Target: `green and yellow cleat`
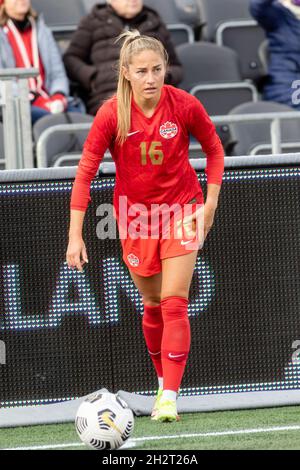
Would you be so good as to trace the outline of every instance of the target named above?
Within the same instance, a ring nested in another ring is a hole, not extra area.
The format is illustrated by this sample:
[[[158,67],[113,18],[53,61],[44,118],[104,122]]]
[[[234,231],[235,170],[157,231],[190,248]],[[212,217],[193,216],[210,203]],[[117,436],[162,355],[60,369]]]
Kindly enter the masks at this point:
[[[179,421],[179,417],[177,413],[177,410],[176,401],[170,400],[163,400],[165,401],[160,400],[157,411],[154,418],[151,418],[154,420],[160,422],[168,422]]]
[[[157,414],[159,408],[160,402],[162,396],[163,390],[162,388],[159,388],[157,393],[155,401],[151,415],[151,420],[155,420],[155,418]]]

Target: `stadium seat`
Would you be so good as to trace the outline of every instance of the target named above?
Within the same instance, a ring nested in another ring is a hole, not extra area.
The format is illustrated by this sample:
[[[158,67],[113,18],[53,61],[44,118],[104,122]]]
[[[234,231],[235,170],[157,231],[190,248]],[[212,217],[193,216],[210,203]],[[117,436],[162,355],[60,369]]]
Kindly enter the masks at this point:
[[[54,28],[62,28],[68,26],[77,26],[81,18],[85,14],[85,10],[82,1],[82,0],[32,0],[32,4],[35,10],[39,13],[43,13],[46,23],[49,27]]]
[[[237,54],[229,48],[223,47],[207,42],[199,42],[201,43],[187,44],[177,47],[178,56],[184,67],[184,79],[180,87],[191,93],[199,99],[205,107],[209,115],[225,115],[235,106],[244,102],[253,101],[257,101],[257,91],[253,84],[242,80],[239,68],[239,64]],[[231,139],[228,125],[225,124],[217,127],[218,134],[226,150],[231,143]]]
[[[246,101],[257,99],[256,89],[250,82],[242,81],[239,67],[238,58],[235,52],[225,47],[218,46],[214,44],[205,42],[190,44],[185,44],[177,47],[178,56],[184,67],[184,80],[181,82],[180,87],[198,97],[203,103],[207,109],[208,113],[214,115],[221,115],[226,114],[236,105]]]
[[[38,0],[32,0],[32,5],[37,12],[43,13],[46,23],[50,27],[60,51],[63,56],[70,42],[72,36],[85,12],[82,0]]]
[[[82,0],[83,8],[84,6],[85,15],[89,13],[96,4],[106,4],[106,0]]]
[[[166,24],[170,24],[183,23],[188,25],[193,26],[199,23],[199,13],[198,6],[196,0],[169,0],[165,1],[159,0],[144,0],[144,4],[157,11],[160,15],[163,20]]]
[[[242,122],[230,124],[230,129],[232,138],[236,143],[231,155],[249,155],[251,152],[257,155],[256,147],[262,145],[267,149],[263,153],[272,153],[271,148],[270,121]],[[288,106],[276,103],[264,101],[260,101],[256,103],[245,103],[238,106],[230,111],[229,115],[240,115],[251,114],[293,112],[294,110]],[[299,119],[295,119],[281,122],[281,141],[285,144],[290,143],[294,145],[286,147],[286,151],[291,152],[294,147],[299,149],[300,143],[300,111],[299,114]]]
[[[241,78],[239,67],[238,58],[235,52],[227,48],[218,46],[207,42],[199,42],[192,44],[185,44],[181,45],[176,48],[179,58],[182,63],[184,70],[184,79],[179,86],[189,92],[194,86],[205,83],[210,84],[213,82],[219,83],[228,82],[239,82]]]
[[[199,7],[201,20],[204,24],[202,31],[202,39],[210,41],[215,41],[217,28],[223,21],[240,20],[251,20],[252,18],[249,11],[249,6],[250,0],[197,0]]]
[[[199,25],[199,9],[196,0],[170,0],[166,1],[156,0],[145,0],[144,4],[157,11],[167,26],[171,34],[172,39],[175,45],[182,44],[188,42],[193,42],[195,38],[194,31]]]
[[[83,146],[89,130],[83,130],[81,131],[72,131],[54,132],[48,140],[46,146],[47,162],[43,166],[49,167],[53,166],[57,166],[57,160],[60,159],[59,166],[67,166],[77,164],[80,157]],[[93,116],[77,113],[66,113],[68,114],[47,115],[37,121],[33,127],[33,134],[36,145],[37,144],[41,135],[45,130],[57,125],[75,123],[92,123],[94,118]],[[68,161],[73,154],[74,158],[72,160]],[[38,166],[41,166],[38,155]],[[61,156],[68,156],[62,160]]]
[[[172,25],[166,25],[168,30],[169,30],[172,40],[173,44],[176,46],[187,43],[192,43],[195,41],[195,37],[193,29],[190,26],[182,24],[176,24]]]
[[[242,78],[245,79],[259,80],[265,73],[264,69],[259,56],[259,51],[260,45],[265,41],[265,33],[261,26],[254,20],[248,20],[244,21],[234,21],[222,22],[218,27],[216,33],[216,41],[218,45],[228,47],[236,51],[239,58]]]
[[[190,93],[197,97],[204,106],[210,115],[226,115],[234,107],[242,103],[258,100],[257,90],[253,84],[245,82],[239,82],[235,83],[214,83],[207,85],[200,85],[193,88]]]

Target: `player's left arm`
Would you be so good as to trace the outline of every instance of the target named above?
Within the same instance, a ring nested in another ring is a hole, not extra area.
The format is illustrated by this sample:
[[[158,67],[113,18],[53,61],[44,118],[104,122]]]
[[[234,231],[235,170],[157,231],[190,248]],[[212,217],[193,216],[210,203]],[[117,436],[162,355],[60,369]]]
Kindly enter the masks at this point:
[[[207,164],[205,170],[208,185],[212,184],[221,186],[224,170],[224,150],[221,142],[214,125],[211,120],[202,104],[194,97],[190,96],[189,101],[190,101],[188,109],[187,123],[188,130],[200,143],[207,159]],[[213,197],[216,191],[214,189],[210,191]]]
[[[222,144],[218,135],[217,135],[215,127],[202,104],[195,98],[191,96],[191,103],[188,112],[188,130],[198,139],[207,158],[207,164],[205,170],[207,178],[207,195],[204,210],[204,240],[213,224],[215,213],[217,208],[224,170],[224,150]]]
[[[215,214],[218,204],[218,200],[221,186],[217,184],[208,184],[207,187],[207,195],[204,207],[204,239],[205,241],[206,237],[210,230],[213,225],[214,221]]]

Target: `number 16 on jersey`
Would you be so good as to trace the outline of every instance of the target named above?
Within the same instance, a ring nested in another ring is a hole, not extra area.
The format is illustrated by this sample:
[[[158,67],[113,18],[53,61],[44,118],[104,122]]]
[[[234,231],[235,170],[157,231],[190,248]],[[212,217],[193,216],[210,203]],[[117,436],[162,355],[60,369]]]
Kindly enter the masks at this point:
[[[162,149],[162,144],[161,142],[157,142],[153,141],[148,147],[148,142],[143,142],[140,144],[141,154],[141,164],[143,165],[147,165],[147,160],[149,155],[150,160],[153,165],[161,165],[163,161],[164,155]]]

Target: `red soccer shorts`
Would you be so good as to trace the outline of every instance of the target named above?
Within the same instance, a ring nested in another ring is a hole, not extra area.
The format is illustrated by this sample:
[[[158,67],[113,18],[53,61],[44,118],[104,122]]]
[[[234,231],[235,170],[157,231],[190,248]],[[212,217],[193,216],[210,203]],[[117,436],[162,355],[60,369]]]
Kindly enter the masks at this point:
[[[159,227],[156,231],[157,224],[149,223],[150,215],[144,225],[143,236],[132,235],[132,231],[128,226],[127,238],[120,238],[123,251],[123,259],[125,263],[131,271],[141,276],[148,277],[161,272],[161,260],[168,258],[185,255],[202,248],[203,242],[203,201],[203,197],[201,193],[186,204],[178,211],[167,216],[159,222]],[[193,223],[189,220],[195,212],[197,216],[197,223]]]

